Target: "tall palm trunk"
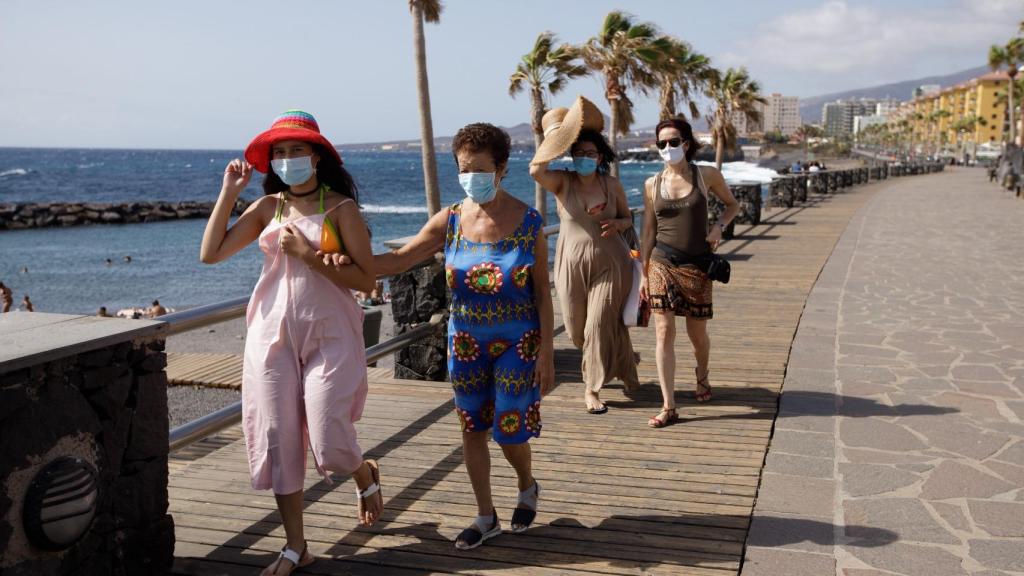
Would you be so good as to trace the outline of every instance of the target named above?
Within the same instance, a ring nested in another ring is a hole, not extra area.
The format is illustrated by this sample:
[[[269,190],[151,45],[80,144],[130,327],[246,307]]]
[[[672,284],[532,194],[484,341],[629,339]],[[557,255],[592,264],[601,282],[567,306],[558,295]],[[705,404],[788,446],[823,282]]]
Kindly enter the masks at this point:
[[[544,112],[544,105],[542,92],[536,88],[531,91],[532,119],[531,125],[534,135],[535,147],[535,151],[538,150],[544,139],[543,128],[541,122]],[[546,215],[546,210],[547,204],[545,191],[539,182],[535,182],[535,208],[540,214],[544,222],[547,222]]]
[[[1016,74],[1013,70],[1009,74],[1007,97],[1007,105],[1009,125],[1009,142],[1013,144],[1017,144],[1016,127],[1014,112],[1014,82]]]
[[[716,155],[715,153],[716,168],[720,171],[722,167],[724,158],[725,150],[725,143],[723,138],[720,137],[716,139]]]
[[[436,157],[435,152],[427,71],[423,13],[422,7],[417,1],[411,4],[413,22],[413,30],[414,48],[416,63],[416,75],[421,125],[421,146],[425,191],[428,217],[440,211],[440,195],[438,181]]]
[[[617,153],[616,147],[617,137],[617,132],[616,128],[618,117],[618,102],[609,98],[610,110],[610,122],[611,126],[609,132],[609,144],[613,152]],[[613,178],[617,178],[619,174],[618,160],[610,164],[610,174]]]
[[[663,81],[661,85],[659,98],[660,118],[664,119],[672,117],[675,115],[675,89],[669,81]]]

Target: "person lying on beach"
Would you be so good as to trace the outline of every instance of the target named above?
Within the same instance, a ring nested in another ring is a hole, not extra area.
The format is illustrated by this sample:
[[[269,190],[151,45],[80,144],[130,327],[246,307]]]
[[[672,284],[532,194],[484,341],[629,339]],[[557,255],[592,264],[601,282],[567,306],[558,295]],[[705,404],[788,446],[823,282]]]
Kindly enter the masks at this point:
[[[0,282],[0,300],[2,300],[2,312],[4,313],[9,312],[13,303],[13,298],[12,291],[4,283]]]
[[[168,313],[167,309],[160,304],[158,300],[154,300],[151,305],[147,311],[147,316],[151,318],[155,318],[164,315]]]
[[[287,542],[279,557],[263,571],[264,576],[281,576],[315,562],[303,536],[303,494],[306,453],[312,450],[315,467],[329,484],[331,471],[350,475],[355,478],[359,521],[364,526],[372,525],[384,511],[378,463],[363,458],[354,423],[362,416],[368,389],[362,330],[363,313],[351,292],[373,290],[375,275],[369,235],[358,206],[358,190],[334,146],[322,135],[313,115],[292,109],[276,119],[271,128],[255,137],[245,151],[245,160],[232,160],[225,169],[222,188],[206,228],[200,254],[201,261],[210,265],[226,259],[257,241],[265,261],[247,309],[247,338],[243,357],[242,420],[253,489],[274,491]],[[232,210],[254,170],[265,173],[263,197],[253,202],[229,228]],[[315,252],[329,247],[347,253],[354,264],[342,270],[324,264]]]

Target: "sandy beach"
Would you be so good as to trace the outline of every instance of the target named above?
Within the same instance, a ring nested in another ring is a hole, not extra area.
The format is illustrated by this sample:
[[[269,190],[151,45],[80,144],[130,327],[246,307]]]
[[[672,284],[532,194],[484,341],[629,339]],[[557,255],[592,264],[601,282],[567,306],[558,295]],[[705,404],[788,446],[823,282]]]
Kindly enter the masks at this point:
[[[198,353],[243,354],[246,330],[244,316],[231,320],[167,338],[166,351],[176,353]],[[172,386],[168,386],[168,409],[171,428],[181,425],[241,399],[240,391],[192,386]],[[395,332],[389,303],[375,308],[383,312],[381,323],[380,336],[381,341],[391,338]],[[389,367],[393,365],[393,358],[389,356],[377,362],[377,367]]]

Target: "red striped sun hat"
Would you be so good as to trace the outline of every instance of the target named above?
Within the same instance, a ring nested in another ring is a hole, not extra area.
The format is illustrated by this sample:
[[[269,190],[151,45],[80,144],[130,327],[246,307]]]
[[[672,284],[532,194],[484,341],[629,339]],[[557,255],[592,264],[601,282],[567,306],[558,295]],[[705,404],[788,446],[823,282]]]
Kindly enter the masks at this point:
[[[320,132],[318,124],[312,115],[300,110],[288,110],[274,120],[271,128],[259,134],[250,142],[245,151],[245,158],[256,170],[262,173],[266,173],[270,167],[271,148],[275,143],[287,140],[297,140],[320,145],[330,153],[341,163],[341,157],[335,148]]]

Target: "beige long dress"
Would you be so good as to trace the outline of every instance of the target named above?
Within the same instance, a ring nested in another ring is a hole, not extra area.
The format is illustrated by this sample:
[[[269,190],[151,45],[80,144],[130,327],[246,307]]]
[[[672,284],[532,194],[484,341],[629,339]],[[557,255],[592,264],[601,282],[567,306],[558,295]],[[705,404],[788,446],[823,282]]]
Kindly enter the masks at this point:
[[[556,202],[561,223],[555,258],[555,282],[566,331],[576,347],[582,349],[582,374],[585,385],[594,392],[614,378],[622,379],[628,390],[637,386],[638,382],[633,350],[628,330],[622,320],[622,310],[631,287],[633,270],[627,246],[619,234],[602,238],[600,221],[617,217],[617,204],[610,194],[606,182],[602,182],[605,195],[603,211],[593,215],[588,214],[583,197],[574,191],[579,184],[576,174],[571,174],[568,189]]]

